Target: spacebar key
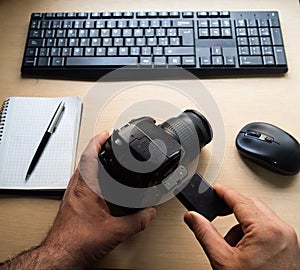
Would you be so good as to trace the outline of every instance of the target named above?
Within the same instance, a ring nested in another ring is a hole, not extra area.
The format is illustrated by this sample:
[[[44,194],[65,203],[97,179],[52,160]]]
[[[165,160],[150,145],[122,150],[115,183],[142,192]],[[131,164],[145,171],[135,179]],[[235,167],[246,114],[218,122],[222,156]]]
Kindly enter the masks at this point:
[[[66,66],[106,66],[113,67],[120,66],[133,65],[137,65],[138,63],[138,58],[136,57],[67,57],[66,62]]]

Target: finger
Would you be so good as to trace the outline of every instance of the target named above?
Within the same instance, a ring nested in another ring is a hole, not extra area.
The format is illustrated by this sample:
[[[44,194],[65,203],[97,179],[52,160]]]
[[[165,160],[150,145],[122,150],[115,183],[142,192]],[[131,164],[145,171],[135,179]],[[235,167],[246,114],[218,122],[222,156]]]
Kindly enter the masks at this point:
[[[121,242],[132,236],[137,233],[142,231],[147,227],[150,222],[150,221],[154,219],[156,215],[156,210],[152,207],[150,207],[137,212],[136,213],[120,217],[115,217],[116,221],[116,227],[117,225],[116,231],[123,232],[118,236],[122,239],[119,239]]]
[[[91,139],[88,144],[85,150],[84,149],[84,154],[88,155],[89,156],[95,156],[95,152],[97,154],[100,152],[101,148],[101,147],[105,142],[108,139],[109,135],[108,131],[103,131],[102,133],[98,134]]]
[[[215,191],[217,192],[221,199],[223,199],[227,204],[229,208],[231,208],[235,215],[239,223],[246,226],[249,224],[252,224],[254,220],[263,219],[264,215],[257,205],[254,202],[251,198],[244,195],[231,188],[223,186],[219,184],[215,184],[214,187]]]
[[[91,139],[82,154],[78,166],[70,180],[66,191],[67,194],[70,189],[74,190],[77,185],[79,179],[84,179],[85,181],[89,181],[89,186],[95,187],[94,192],[98,186],[97,177],[96,177],[98,170],[97,171],[98,163],[91,157],[96,157],[100,151],[101,147],[107,139],[109,135],[107,131],[104,131]]]
[[[228,244],[223,238],[211,222],[210,222],[204,217],[196,212],[190,211],[185,214],[184,220],[191,230],[194,232],[195,236],[203,248],[205,252],[211,261],[215,261],[217,257],[218,258],[228,258],[228,256],[231,256],[231,248]]]
[[[267,218],[272,219],[276,218],[279,219],[278,215],[270,208],[259,199],[254,197],[250,198],[252,199],[254,204],[258,207],[265,217],[269,217]]]
[[[244,234],[240,224],[238,224],[231,228],[224,238],[225,240],[230,246],[235,247],[239,241],[243,238]]]

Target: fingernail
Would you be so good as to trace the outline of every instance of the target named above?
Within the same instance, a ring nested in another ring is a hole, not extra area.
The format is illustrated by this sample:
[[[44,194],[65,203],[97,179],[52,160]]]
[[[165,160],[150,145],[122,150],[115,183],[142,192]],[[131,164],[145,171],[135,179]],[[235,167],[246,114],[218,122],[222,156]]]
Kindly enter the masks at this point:
[[[156,217],[156,209],[152,207],[148,208],[147,209],[150,215],[151,220]]]
[[[192,211],[188,211],[190,212],[185,213],[184,217],[184,221],[191,229],[194,219],[193,213]]]

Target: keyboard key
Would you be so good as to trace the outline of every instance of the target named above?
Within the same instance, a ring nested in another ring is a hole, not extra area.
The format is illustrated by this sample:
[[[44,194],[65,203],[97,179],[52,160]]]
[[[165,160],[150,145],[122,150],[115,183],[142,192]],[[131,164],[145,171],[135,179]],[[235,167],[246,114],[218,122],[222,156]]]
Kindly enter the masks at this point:
[[[180,17],[180,13],[176,11],[173,11],[169,13],[170,17],[173,18],[179,18]]]
[[[85,52],[84,55],[87,56],[93,56],[95,53],[95,49],[90,47],[86,47],[88,48],[85,48]]]
[[[39,51],[39,56],[49,56],[49,48],[40,48]]]
[[[73,51],[73,56],[83,56],[83,48],[74,48]]]
[[[25,57],[24,60],[23,65],[27,67],[31,67],[35,66],[36,62],[36,58],[34,57]]]
[[[259,56],[242,56],[238,59],[240,59],[240,65],[243,66],[259,66],[263,65],[262,58]]]
[[[207,28],[200,28],[198,33],[198,37],[201,38],[205,39],[209,37],[209,29]]]
[[[185,46],[193,46],[194,44],[194,33],[193,29],[180,29],[182,28],[178,29],[178,33],[182,38],[182,45]]]
[[[261,49],[259,46],[251,46],[250,49],[250,55],[261,55],[262,54]]]
[[[286,59],[284,49],[282,46],[275,46],[274,49],[274,55],[276,63],[276,65],[286,65],[287,63],[286,64]]]
[[[271,46],[265,46],[263,47],[262,48],[262,54],[265,55],[273,55],[273,50]]]
[[[197,17],[200,18],[204,18],[208,17],[208,12],[203,11],[201,12],[197,12]]]
[[[280,27],[280,24],[278,19],[276,18],[273,18],[269,19],[269,26],[272,27]]]
[[[140,54],[140,47],[131,47],[130,50],[130,55],[135,56],[139,56]]]
[[[263,46],[267,46],[272,45],[271,40],[271,38],[269,37],[262,37],[260,40],[261,45]],[[254,45],[258,45],[260,44],[256,44]]]
[[[99,48],[99,46],[96,50],[96,55],[99,56],[104,56],[106,53],[106,48],[102,47]]]
[[[205,19],[200,19],[198,22],[198,27],[203,28],[208,28],[209,26],[209,20]]]
[[[27,48],[26,51],[25,55],[29,57],[37,56],[38,49],[36,48]]]
[[[164,51],[166,56],[170,56],[177,55],[175,56],[182,55],[194,55],[194,48],[192,47],[166,47]]]
[[[235,58],[232,56],[225,56],[224,59],[224,65],[227,66],[235,66]]]
[[[27,45],[29,47],[43,47],[45,43],[45,39],[29,39]]]
[[[232,33],[231,28],[221,28],[221,36],[225,38],[232,38]]]
[[[283,43],[280,29],[278,28],[272,28],[270,29],[271,33],[271,36],[273,45],[277,46],[279,45],[283,45]]]
[[[247,32],[246,28],[238,28],[236,29],[237,33],[236,33],[238,37],[242,37],[247,36]]]
[[[217,56],[218,55],[222,55],[222,48],[220,47],[212,47],[211,50],[211,55]]]
[[[62,51],[62,56],[71,56],[72,54],[72,49],[70,48],[63,48]]]
[[[193,27],[193,21],[191,20],[174,20],[172,21],[172,25],[173,27],[182,28],[189,28]]]
[[[140,60],[140,64],[143,65],[151,65],[152,63],[152,57],[141,57]]]
[[[258,46],[260,45],[260,41],[258,37],[250,37],[249,40],[249,45],[252,46]],[[268,45],[267,39],[268,40],[270,39],[268,38],[261,38],[266,41],[266,45]]]
[[[158,66],[162,65],[166,65],[166,57],[164,56],[155,56],[154,59],[154,65],[158,65]]]
[[[116,56],[117,54],[117,48],[115,47],[109,47],[107,50],[107,55],[110,56]]]
[[[122,56],[128,56],[129,55],[129,51],[128,47],[120,47],[119,50],[119,55]]]
[[[249,55],[249,47],[239,47],[238,50],[238,54],[241,55]]]
[[[92,47],[96,47],[100,46],[101,42],[101,39],[99,38],[92,38],[91,41],[91,45]]]
[[[247,26],[250,27],[257,27],[257,23],[256,19],[248,19],[247,22]]]
[[[180,57],[168,57],[168,64],[171,65],[180,65],[181,64],[181,60]]]
[[[64,58],[62,57],[53,57],[52,60],[52,66],[64,66]]]
[[[202,56],[201,58],[200,56],[200,65],[203,66],[211,66],[211,58],[206,56]]]
[[[149,47],[142,47],[141,50],[141,55],[146,56],[152,55],[151,54],[151,48]]]
[[[223,64],[223,57],[221,56],[212,56],[212,65],[215,66],[222,66]]]
[[[247,46],[248,44],[248,38],[246,37],[239,37],[237,40],[238,46]],[[259,40],[258,41],[259,43]]]
[[[274,57],[272,56],[263,56],[263,61],[264,65],[271,65],[271,66],[275,65]]]
[[[246,21],[243,19],[239,19],[235,21],[235,26],[238,27],[242,27],[242,28],[246,27]]]
[[[259,28],[259,35],[262,36],[270,36],[270,33],[269,28]],[[257,37],[257,34],[256,35]]]
[[[257,23],[258,21],[258,27],[268,27],[268,20],[266,19],[258,19]]]
[[[160,56],[158,55],[163,55],[163,48],[161,47],[154,47],[153,50],[153,55]]]
[[[192,67],[196,65],[195,61],[195,57],[191,56],[186,56],[182,57],[182,65],[185,66],[190,66]]]
[[[67,57],[66,60],[66,66],[109,66],[113,67],[131,65],[137,65],[138,63],[138,58],[136,57]]]
[[[39,38],[43,37],[44,31],[45,30],[30,30],[29,35],[30,38]]]

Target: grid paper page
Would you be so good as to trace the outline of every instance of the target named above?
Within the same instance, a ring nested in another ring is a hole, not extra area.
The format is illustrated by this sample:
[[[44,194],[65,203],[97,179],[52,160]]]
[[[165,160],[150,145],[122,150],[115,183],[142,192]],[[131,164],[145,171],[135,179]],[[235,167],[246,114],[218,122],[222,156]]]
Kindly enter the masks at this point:
[[[0,146],[0,188],[3,189],[65,189],[72,173],[74,169],[75,158],[81,113],[81,103],[77,97],[53,98],[35,98],[14,97],[10,98],[3,136]],[[65,101],[65,108],[60,120],[55,131],[51,136],[35,168],[28,181],[25,183],[25,176],[35,152],[43,136],[60,101]]]

